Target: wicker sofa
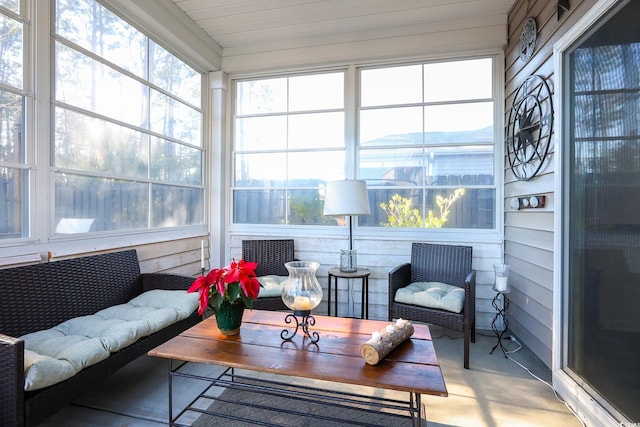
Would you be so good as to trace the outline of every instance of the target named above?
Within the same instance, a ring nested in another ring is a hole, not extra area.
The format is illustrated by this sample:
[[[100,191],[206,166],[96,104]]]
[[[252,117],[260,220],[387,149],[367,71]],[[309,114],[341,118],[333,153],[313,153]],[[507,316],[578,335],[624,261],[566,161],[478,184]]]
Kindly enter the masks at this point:
[[[54,327],[66,321],[124,304],[146,291],[155,289],[174,290],[186,290],[194,280],[189,277],[161,273],[141,274],[136,250],[123,251],[0,270],[0,385],[0,425],[5,426],[35,425],[47,418],[95,385],[99,381],[153,348],[199,322],[201,318],[195,313],[136,341],[117,351],[95,364],[86,367],[70,378],[38,390],[25,391],[25,342],[21,336]]]

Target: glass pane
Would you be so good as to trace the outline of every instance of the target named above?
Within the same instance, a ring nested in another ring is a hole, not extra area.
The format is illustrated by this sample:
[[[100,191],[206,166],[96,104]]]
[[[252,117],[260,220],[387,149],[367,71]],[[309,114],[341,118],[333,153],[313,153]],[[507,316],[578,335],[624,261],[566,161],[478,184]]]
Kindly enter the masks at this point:
[[[418,103],[422,102],[422,65],[412,65],[399,67],[372,69],[368,69],[361,72],[361,107],[383,105],[394,105],[401,104]]]
[[[408,107],[404,108],[398,108],[367,110],[360,111],[360,144],[364,146],[381,145],[381,146],[398,145],[411,145],[423,143],[423,107]]]
[[[4,7],[13,11],[14,12],[19,14],[20,10],[20,1],[18,0],[0,0],[0,5]]]
[[[390,149],[362,150],[360,153],[360,178],[366,180],[369,185],[398,186],[420,186],[424,184],[423,150],[420,148],[415,149]]]
[[[493,229],[495,214],[495,189],[470,189],[462,187],[453,189],[436,189],[424,191],[418,190],[406,190],[376,189],[368,191],[372,208],[372,215],[359,217],[359,224],[367,226],[399,227],[414,228],[451,228],[474,229]],[[422,194],[425,198],[423,203]]]
[[[621,91],[617,93],[576,96],[574,100],[575,116],[575,134],[577,138],[600,137],[617,137],[627,135],[638,135],[640,131],[638,127],[638,117],[640,117],[640,94],[638,90],[631,93],[625,93]]]
[[[204,190],[191,188],[179,187],[164,185],[152,185],[152,227],[169,227],[204,224]]]
[[[268,150],[272,150],[285,149],[287,144],[287,115],[241,118],[236,118],[235,141],[235,149],[239,151]]]
[[[565,216],[569,219],[564,242],[568,255],[565,268],[568,312],[567,368],[596,391],[595,399],[612,406],[630,420],[640,420],[640,366],[637,355],[640,351],[640,285],[640,140],[638,127],[640,86],[638,74],[640,38],[632,18],[640,15],[640,2],[631,1],[611,12],[597,24],[598,29],[578,42],[574,51],[566,55],[564,69],[570,80],[569,90],[564,93],[566,104],[572,107],[566,154],[568,171],[564,185],[568,190]]]
[[[287,199],[285,190],[233,190],[233,222],[241,224],[285,224]]]
[[[120,73],[115,70],[61,44],[56,42],[56,100],[140,127],[146,127],[147,87],[135,80]]]
[[[424,65],[424,102],[438,102],[458,100],[492,98],[492,58],[484,58],[483,59],[436,63]]]
[[[91,172],[99,172],[114,175],[142,178],[146,178],[148,174],[148,160],[149,156],[148,137],[144,134],[131,129],[62,108],[55,108],[55,140],[54,163],[55,167]]]
[[[493,146],[459,146],[448,148],[435,148],[427,150],[425,154],[425,162],[427,174],[426,181],[427,185],[494,185],[494,155]]]
[[[57,34],[98,55],[140,77],[146,78],[145,68],[146,64],[146,44],[147,38],[135,28],[124,21],[94,0],[57,0],[55,30]]]
[[[286,182],[286,153],[262,153],[260,154],[236,154],[235,159],[235,181],[234,185],[237,187],[283,187]]]
[[[344,151],[317,151],[315,152],[296,152],[288,154],[288,182],[291,187],[317,187],[326,181],[338,180],[344,178]]]
[[[0,167],[0,240],[17,238],[28,237],[28,171],[19,169]]]
[[[249,115],[254,114],[283,112],[287,111],[287,78],[277,78],[273,79],[246,81],[237,82],[236,110],[238,115]]]
[[[150,130],[200,147],[202,143],[201,136],[201,130],[202,114],[198,111],[176,100],[154,90],[152,90],[151,108],[150,115]]]
[[[23,97],[4,91],[0,91],[0,161],[21,163],[25,162],[23,122]]]
[[[324,203],[324,199],[321,199],[320,192],[317,190],[292,190],[289,194],[289,217],[288,224],[297,225],[336,225],[336,218],[325,216],[323,215]]]
[[[478,103],[452,104],[425,107],[425,143],[470,143],[493,142],[493,102],[488,102]]]
[[[71,222],[82,223],[92,222],[90,231],[109,231],[148,228],[148,185],[143,183],[121,180],[81,176],[64,173],[55,173],[55,229]],[[73,218],[77,221],[69,221]]]
[[[202,75],[169,52],[151,40],[149,43],[150,51],[150,81],[170,93],[182,99],[199,108],[201,105],[201,95]]]
[[[339,112],[333,113],[299,114],[289,116],[289,141],[288,146],[290,149],[297,148],[320,148],[343,147],[345,146],[344,138],[345,134],[344,123],[344,113]]]
[[[200,150],[169,141],[159,138],[152,138],[150,168],[150,177],[153,179],[167,182],[202,185],[202,155]]]
[[[20,89],[23,89],[23,29],[21,23],[4,15],[0,15],[0,62],[2,65],[0,68],[0,82]]]
[[[344,107],[344,73],[333,73],[329,74],[321,74],[291,77],[289,79],[289,111],[302,111],[328,109],[336,109]]]
[[[371,189],[370,187],[368,192],[371,214],[358,217],[358,224],[363,226],[390,227],[419,227],[422,209],[423,190],[419,189],[409,189],[381,188]]]

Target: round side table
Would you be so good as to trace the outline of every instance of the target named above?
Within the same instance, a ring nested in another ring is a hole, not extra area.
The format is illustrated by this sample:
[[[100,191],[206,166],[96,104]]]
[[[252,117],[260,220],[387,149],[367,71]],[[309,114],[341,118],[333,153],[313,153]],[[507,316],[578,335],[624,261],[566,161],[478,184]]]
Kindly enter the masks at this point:
[[[342,272],[339,267],[335,267],[328,270],[328,315],[331,316],[331,294],[332,282],[333,280],[335,299],[334,304],[335,312],[335,316],[338,316],[338,278],[349,279],[361,279],[362,281],[361,318],[368,319],[368,280],[371,273],[369,269],[358,267],[355,272]],[[352,300],[351,294],[349,292],[349,299],[348,303],[351,304]]]

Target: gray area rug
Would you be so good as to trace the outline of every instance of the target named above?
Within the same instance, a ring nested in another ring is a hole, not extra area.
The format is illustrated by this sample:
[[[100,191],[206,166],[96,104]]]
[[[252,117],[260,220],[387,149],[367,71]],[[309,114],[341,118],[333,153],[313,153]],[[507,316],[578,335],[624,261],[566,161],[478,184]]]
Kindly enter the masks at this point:
[[[411,426],[411,421],[408,417],[408,410],[401,411],[397,409],[381,407],[382,402],[345,403],[346,396],[335,395],[334,392],[320,393],[319,397],[305,395],[308,391],[299,389],[295,386],[284,387],[285,395],[262,383],[259,391],[249,389],[240,383],[237,387],[223,389],[213,387],[210,394],[217,399],[206,409],[216,415],[202,414],[191,426],[202,427],[225,426],[240,427],[260,425],[271,425],[291,427],[318,427],[356,425],[365,426]],[[243,418],[251,421],[232,420],[232,417]],[[342,390],[342,385],[334,384],[335,388]],[[256,385],[249,380],[244,379],[246,383]],[[403,399],[409,395],[403,393]],[[291,413],[282,413],[283,409]]]

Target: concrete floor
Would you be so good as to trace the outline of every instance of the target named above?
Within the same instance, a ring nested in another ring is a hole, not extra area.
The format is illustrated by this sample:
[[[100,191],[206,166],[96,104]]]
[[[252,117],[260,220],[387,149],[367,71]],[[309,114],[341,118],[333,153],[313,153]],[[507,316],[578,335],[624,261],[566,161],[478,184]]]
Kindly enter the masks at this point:
[[[486,426],[526,426],[565,427],[580,426],[581,422],[558,400],[549,386],[531,376],[527,371],[503,355],[499,349],[490,355],[490,350],[497,341],[490,331],[479,331],[476,342],[471,345],[470,370],[462,369],[462,354],[463,342],[459,333],[432,326],[432,334],[449,394],[447,398],[422,396],[426,407],[428,425],[438,427],[461,426],[479,427]],[[64,408],[41,425],[43,427],[117,426],[138,427],[155,427],[167,424],[168,405],[167,376],[167,361],[143,356],[122,369],[96,388],[94,392]],[[177,379],[174,383],[174,407],[183,406],[193,398],[205,385],[193,380]],[[509,355],[528,368],[537,376],[550,384],[550,371],[530,352],[525,348]],[[212,373],[220,371],[218,367],[203,365],[189,364],[189,369],[199,373]],[[504,345],[509,349],[519,348],[518,344],[509,340]]]

